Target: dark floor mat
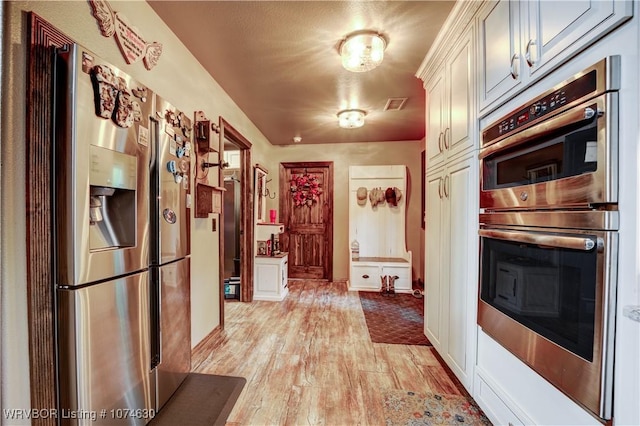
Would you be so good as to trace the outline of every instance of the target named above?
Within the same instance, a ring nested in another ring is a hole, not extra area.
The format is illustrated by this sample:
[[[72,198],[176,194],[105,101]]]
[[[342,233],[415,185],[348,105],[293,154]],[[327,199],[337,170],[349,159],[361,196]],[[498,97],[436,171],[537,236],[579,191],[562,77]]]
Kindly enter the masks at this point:
[[[423,331],[424,324],[423,309],[424,299],[415,297],[411,294],[397,293],[390,295],[384,295],[379,292],[361,292],[359,294],[368,329],[372,342],[379,343],[416,345],[424,345],[431,346]]]
[[[236,377],[190,373],[175,393],[149,424],[153,426],[203,426],[224,425],[246,383],[246,378]]]

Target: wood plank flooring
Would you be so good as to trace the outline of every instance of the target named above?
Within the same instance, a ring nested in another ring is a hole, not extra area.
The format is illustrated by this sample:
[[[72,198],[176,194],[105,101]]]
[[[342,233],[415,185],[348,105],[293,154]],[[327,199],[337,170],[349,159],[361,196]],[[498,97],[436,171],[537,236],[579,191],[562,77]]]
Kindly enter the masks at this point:
[[[358,294],[348,291],[345,282],[302,281],[292,280],[288,297],[282,302],[255,301],[251,303],[229,302],[225,303],[225,330],[216,334],[194,351],[194,372],[246,377],[247,383],[228,419],[227,425],[383,425],[382,396],[384,389],[400,389],[461,395],[465,392],[449,375],[442,366],[433,347],[371,343]]]

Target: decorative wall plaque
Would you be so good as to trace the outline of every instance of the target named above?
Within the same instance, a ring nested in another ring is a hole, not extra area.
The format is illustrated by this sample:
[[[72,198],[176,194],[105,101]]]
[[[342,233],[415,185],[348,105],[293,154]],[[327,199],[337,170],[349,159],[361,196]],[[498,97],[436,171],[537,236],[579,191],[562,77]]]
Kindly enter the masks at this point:
[[[114,36],[117,44],[127,64],[132,64],[142,59],[145,67],[150,70],[157,65],[160,56],[162,52],[162,44],[158,42],[147,43],[136,27],[133,27],[122,13],[114,11],[106,0],[88,0],[91,6],[93,15],[97,21],[101,32],[103,36],[108,37]]]

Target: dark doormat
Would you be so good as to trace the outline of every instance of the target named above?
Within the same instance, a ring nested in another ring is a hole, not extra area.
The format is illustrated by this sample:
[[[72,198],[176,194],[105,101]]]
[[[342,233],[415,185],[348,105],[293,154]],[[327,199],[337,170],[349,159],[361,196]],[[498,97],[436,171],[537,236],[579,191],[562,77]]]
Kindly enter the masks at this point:
[[[190,373],[175,393],[149,424],[155,426],[201,426],[224,425],[246,383],[246,378],[236,377]]]
[[[368,329],[372,342],[377,343],[382,343],[432,346],[424,334],[424,324],[423,307],[424,299],[415,297],[411,294],[397,293],[390,295],[384,295],[379,292],[366,292],[360,291],[359,296]]]

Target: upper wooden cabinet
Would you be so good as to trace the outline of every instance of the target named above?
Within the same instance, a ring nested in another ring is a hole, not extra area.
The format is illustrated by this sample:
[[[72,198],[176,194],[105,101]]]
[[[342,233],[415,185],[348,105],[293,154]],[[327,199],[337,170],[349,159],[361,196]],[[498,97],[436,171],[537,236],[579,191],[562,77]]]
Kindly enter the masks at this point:
[[[473,93],[472,71],[473,67],[472,59],[473,37],[472,31],[468,30],[459,40],[444,61],[440,68],[425,85],[426,92],[426,131],[427,159],[428,167],[432,167],[444,162],[472,148],[474,144],[471,135],[473,123],[472,111]]]
[[[543,75],[552,70],[593,43],[632,16],[633,2],[618,0],[565,0],[561,1],[541,0],[532,0],[525,2],[513,0],[500,0],[486,3],[478,15],[479,45],[479,101],[481,113],[489,110],[491,106],[496,106]]]

